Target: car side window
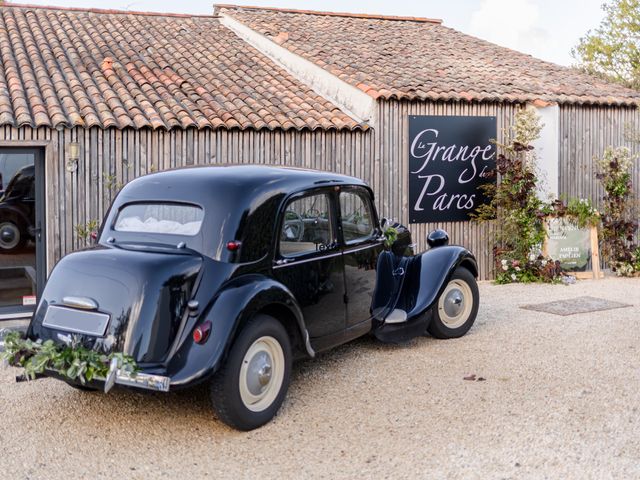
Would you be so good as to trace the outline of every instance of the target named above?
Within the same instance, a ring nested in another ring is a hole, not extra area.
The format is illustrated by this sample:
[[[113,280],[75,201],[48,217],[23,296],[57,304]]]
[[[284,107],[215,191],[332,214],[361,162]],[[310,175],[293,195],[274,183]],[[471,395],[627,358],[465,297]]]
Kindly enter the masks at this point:
[[[330,201],[327,194],[317,194],[295,199],[288,204],[285,211],[280,234],[279,250],[281,255],[291,257],[325,250],[332,243],[334,238],[330,213]]]
[[[373,217],[369,200],[362,194],[358,192],[343,191],[340,194],[341,226],[345,243],[350,243],[366,239],[372,236],[374,232],[374,226]]]

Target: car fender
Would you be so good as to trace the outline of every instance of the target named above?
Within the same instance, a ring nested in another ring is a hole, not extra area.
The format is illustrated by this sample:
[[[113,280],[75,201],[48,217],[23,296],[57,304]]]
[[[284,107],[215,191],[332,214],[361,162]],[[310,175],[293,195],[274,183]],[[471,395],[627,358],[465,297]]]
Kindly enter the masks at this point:
[[[28,233],[28,228],[31,224],[30,220],[20,208],[17,208],[13,205],[8,204],[0,206],[0,216],[2,219],[2,221],[9,221],[15,223],[23,232]]]
[[[302,313],[292,293],[283,285],[275,280],[259,274],[251,274],[238,277],[222,287],[205,311],[198,317],[188,319],[187,330],[189,335],[167,366],[167,373],[171,378],[171,387],[189,386],[207,379],[218,370],[233,342],[236,335],[245,323],[264,308],[275,305],[288,309],[295,319],[296,326],[299,330],[307,354],[312,358],[315,354],[310,345]],[[210,321],[212,325],[208,340],[203,344],[196,344],[191,337],[191,330],[202,321]]]
[[[403,289],[410,289],[407,293],[415,299],[413,306],[407,314],[408,319],[415,318],[429,311],[434,305],[455,271],[460,266],[467,268],[477,279],[478,269],[476,260],[472,253],[463,247],[459,246],[440,246],[429,250],[412,258],[411,263],[411,281],[405,281]]]

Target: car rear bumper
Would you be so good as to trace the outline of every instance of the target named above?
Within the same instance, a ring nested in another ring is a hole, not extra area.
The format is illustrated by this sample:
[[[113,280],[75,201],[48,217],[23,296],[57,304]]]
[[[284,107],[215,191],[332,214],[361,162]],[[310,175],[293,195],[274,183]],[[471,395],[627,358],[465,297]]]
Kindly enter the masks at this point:
[[[106,394],[116,384],[131,387],[164,392],[168,392],[170,388],[170,377],[140,372],[132,373],[126,370],[120,369],[116,358],[111,363],[109,372],[104,383],[104,390]]]
[[[93,379],[84,383],[79,380],[72,380],[55,370],[45,370],[44,373],[36,375],[36,379],[49,377],[58,379],[70,384],[83,387],[92,390],[98,390],[107,393],[116,385],[153,391],[168,392],[171,384],[170,377],[160,375],[141,372],[132,373],[119,368],[116,362],[112,362],[106,379]],[[23,374],[15,379],[20,382],[30,380],[26,377]]]

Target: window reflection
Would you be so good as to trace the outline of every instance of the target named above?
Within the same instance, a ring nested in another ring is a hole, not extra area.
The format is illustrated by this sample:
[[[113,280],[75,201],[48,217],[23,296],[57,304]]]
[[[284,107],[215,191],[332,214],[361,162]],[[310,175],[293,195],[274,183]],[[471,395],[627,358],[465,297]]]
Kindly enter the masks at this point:
[[[308,196],[292,201],[286,208],[284,219],[280,236],[280,253],[285,256],[300,255],[325,250],[332,241],[333,236],[331,222],[329,216],[329,199],[326,194]]]
[[[374,227],[369,202],[363,198],[359,193],[343,192],[340,195],[341,220],[344,239],[347,243],[369,238],[374,232]]]
[[[36,262],[34,236],[35,232],[35,212],[36,206],[34,153],[0,153],[0,307],[30,305],[35,302],[36,282]]]

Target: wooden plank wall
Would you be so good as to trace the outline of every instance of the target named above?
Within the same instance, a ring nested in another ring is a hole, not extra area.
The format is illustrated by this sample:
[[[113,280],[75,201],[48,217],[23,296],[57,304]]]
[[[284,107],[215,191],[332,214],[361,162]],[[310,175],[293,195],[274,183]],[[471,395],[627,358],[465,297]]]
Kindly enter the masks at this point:
[[[169,132],[161,130],[71,129],[62,130],[0,127],[0,145],[37,141],[48,142],[46,158],[47,210],[47,263],[48,272],[63,255],[86,245],[86,241],[78,237],[74,227],[95,220],[101,221],[120,186],[141,175],[155,171],[191,165],[251,163],[305,167],[331,171],[366,178],[370,177],[371,167],[369,161],[373,147],[373,132],[297,131],[283,132],[279,131],[173,130]],[[76,173],[65,169],[67,147],[70,142],[79,142],[80,156]]]
[[[406,223],[408,219],[408,115],[492,115],[497,117],[499,138],[503,129],[511,125],[518,106],[513,104],[444,102],[437,103],[384,101],[379,103],[377,132],[313,132],[176,130],[172,131],[126,130],[22,128],[0,127],[0,142],[48,141],[46,160],[47,205],[47,260],[49,271],[64,254],[85,245],[75,234],[74,226],[93,219],[101,220],[120,185],[146,173],[188,165],[235,163],[280,164],[329,170],[364,178],[375,190],[380,214]],[[568,195],[598,199],[601,193],[592,175],[593,157],[601,154],[606,145],[628,145],[638,152],[638,145],[626,142],[621,132],[627,123],[639,123],[638,111],[630,109],[561,107],[561,158],[560,179],[561,191]],[[420,250],[426,248],[426,234],[434,228],[444,228],[449,232],[453,243],[464,244],[478,256],[482,279],[492,276],[491,239],[492,225],[477,225],[466,221],[409,225]],[[65,170],[67,145],[72,141],[81,144],[77,173]],[[634,182],[640,186],[639,170],[636,163]]]
[[[408,116],[413,115],[497,116],[497,124],[498,140],[502,142],[504,129],[512,125],[518,105],[514,104],[492,103],[442,102],[435,103],[386,101],[379,103],[378,130],[379,139],[376,144],[375,158],[377,168],[372,179],[372,185],[379,196],[381,214],[397,219],[406,225],[408,221],[408,185],[409,173]],[[423,224],[410,224],[409,226],[419,250],[426,249],[426,235],[435,228],[444,228],[450,235],[451,243],[463,245],[468,248],[476,255],[479,265],[481,278],[486,279],[491,278],[493,273],[492,242],[492,231],[495,226],[489,223],[479,224],[472,222],[436,222]]]
[[[596,168],[596,158],[600,158],[607,146],[625,146],[630,148],[635,155],[640,155],[640,144],[627,134],[635,135],[636,139],[640,138],[640,110],[631,108],[565,105],[560,107],[560,158],[559,185],[560,193],[566,197],[586,198],[598,205],[602,205],[603,189],[595,178]],[[637,192],[640,187],[640,169],[636,158],[632,180]]]

